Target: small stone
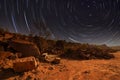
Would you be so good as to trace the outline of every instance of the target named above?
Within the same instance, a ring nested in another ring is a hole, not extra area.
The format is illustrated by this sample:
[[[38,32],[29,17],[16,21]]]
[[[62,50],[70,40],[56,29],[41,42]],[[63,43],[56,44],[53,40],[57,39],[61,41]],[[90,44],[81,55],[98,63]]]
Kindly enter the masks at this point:
[[[90,73],[89,69],[88,71],[84,71],[83,73],[88,74]]]
[[[47,68],[50,70],[51,70],[55,69],[52,67]]]

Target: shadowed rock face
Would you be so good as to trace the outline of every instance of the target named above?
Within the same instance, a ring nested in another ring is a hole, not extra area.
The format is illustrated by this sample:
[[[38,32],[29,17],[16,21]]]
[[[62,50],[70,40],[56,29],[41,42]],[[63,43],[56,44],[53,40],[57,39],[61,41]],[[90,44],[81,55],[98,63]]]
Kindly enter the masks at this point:
[[[26,57],[30,56],[39,57],[40,53],[40,52],[36,45],[30,42],[26,41],[18,40],[13,40],[15,41],[12,41],[9,43],[10,47],[11,47],[15,50],[21,53],[22,53],[22,57]]]

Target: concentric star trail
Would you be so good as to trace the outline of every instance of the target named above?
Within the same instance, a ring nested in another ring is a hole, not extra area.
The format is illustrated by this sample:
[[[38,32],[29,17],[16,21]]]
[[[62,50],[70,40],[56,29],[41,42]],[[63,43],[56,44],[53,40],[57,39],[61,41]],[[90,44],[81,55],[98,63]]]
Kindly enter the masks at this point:
[[[13,26],[14,27],[16,34],[18,32],[17,27],[15,21],[13,14],[11,15]]]
[[[31,31],[29,26],[28,23],[25,12],[24,13],[24,17],[27,28],[29,32]]]
[[[12,32],[20,33],[25,34],[29,34],[31,33],[39,35],[41,32],[41,35],[43,35],[47,29],[51,34],[51,38],[61,39],[69,41],[85,43],[101,44],[116,45],[120,45],[120,1],[118,0],[0,0],[0,25],[4,26],[5,30],[7,28]],[[45,27],[46,29],[46,30],[44,29]]]

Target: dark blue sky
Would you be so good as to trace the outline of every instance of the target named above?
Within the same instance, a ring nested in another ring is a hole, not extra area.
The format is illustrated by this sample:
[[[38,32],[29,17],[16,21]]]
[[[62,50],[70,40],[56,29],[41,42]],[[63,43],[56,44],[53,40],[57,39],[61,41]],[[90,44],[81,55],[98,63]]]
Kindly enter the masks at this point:
[[[111,45],[120,45],[120,1],[118,0],[0,0],[0,26],[6,28],[4,29],[9,29],[9,31],[14,32],[26,34],[32,33],[35,34],[44,34],[45,29],[40,26],[45,25],[46,29],[47,27],[47,31],[48,31],[53,35],[50,37],[57,39],[64,39],[70,41],[86,43],[106,44]],[[35,23],[39,24],[39,26],[36,26]]]

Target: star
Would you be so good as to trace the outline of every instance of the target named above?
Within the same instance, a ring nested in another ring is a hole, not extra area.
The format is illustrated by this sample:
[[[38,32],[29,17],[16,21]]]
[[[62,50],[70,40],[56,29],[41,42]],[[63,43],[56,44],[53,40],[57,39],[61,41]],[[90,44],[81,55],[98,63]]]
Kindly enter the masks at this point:
[[[91,5],[86,6],[89,8],[90,6]]]
[[[92,16],[91,12],[89,15],[90,16]]]

